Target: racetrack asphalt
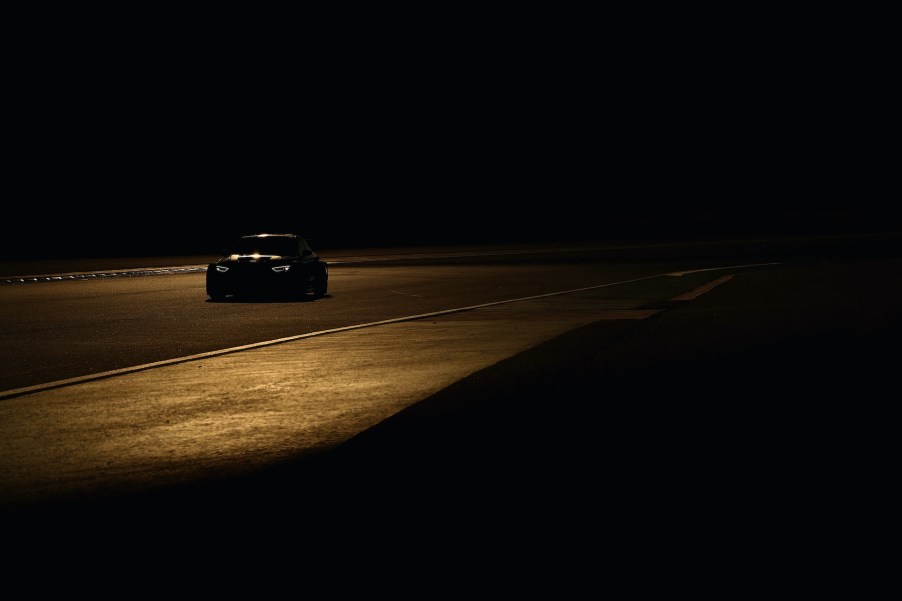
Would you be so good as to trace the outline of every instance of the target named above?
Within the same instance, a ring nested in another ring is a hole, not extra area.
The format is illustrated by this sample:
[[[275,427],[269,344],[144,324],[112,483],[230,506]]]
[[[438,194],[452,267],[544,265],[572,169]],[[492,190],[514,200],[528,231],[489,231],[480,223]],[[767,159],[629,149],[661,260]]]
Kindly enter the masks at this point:
[[[271,582],[311,578],[298,586],[406,590],[419,598],[449,593],[524,591],[570,598],[593,592],[706,591],[717,596],[741,591],[771,594],[790,581],[807,591],[811,582],[834,582],[833,573],[846,573],[850,592],[864,585],[850,568],[864,562],[879,574],[890,560],[874,544],[894,518],[894,411],[902,324],[902,255],[896,242],[875,252],[841,253],[738,275],[690,301],[665,301],[646,308],[660,311],[646,320],[606,320],[586,325],[469,375],[323,454],[281,464],[247,476],[106,501],[8,512],[0,515],[9,581],[31,581],[35,565],[72,589],[114,566],[120,580],[171,589],[178,573],[209,590],[252,579],[260,595]]]
[[[288,539],[308,550],[366,548],[375,554],[385,544],[403,544],[407,559],[456,544],[484,562],[501,552],[530,558],[564,556],[580,567],[590,559],[573,549],[579,539],[611,564],[636,569],[636,562],[692,552],[722,571],[739,570],[730,553],[764,547],[774,561],[792,561],[792,549],[818,543],[827,547],[852,534],[852,524],[834,517],[850,508],[850,496],[881,499],[886,485],[879,475],[890,406],[886,391],[895,388],[897,348],[902,337],[902,262],[897,257],[858,261],[816,262],[742,274],[689,302],[669,301],[647,308],[664,310],[642,321],[602,321],[582,327],[474,373],[367,430],[327,454],[282,464],[250,476],[111,501],[7,516],[54,538],[88,536],[126,549],[147,541],[191,540],[194,547],[246,553],[245,543]]]

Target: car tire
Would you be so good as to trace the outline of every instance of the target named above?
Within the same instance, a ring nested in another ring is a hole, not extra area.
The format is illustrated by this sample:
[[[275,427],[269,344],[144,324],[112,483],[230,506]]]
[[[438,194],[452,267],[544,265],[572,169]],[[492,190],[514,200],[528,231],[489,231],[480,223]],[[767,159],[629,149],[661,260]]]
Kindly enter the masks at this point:
[[[213,302],[225,300],[226,294],[221,289],[221,283],[213,270],[216,264],[211,264],[207,266],[205,282],[207,295]]]
[[[314,297],[319,298],[326,296],[328,289],[328,275],[326,268],[322,267],[314,278],[313,289],[313,293]]]

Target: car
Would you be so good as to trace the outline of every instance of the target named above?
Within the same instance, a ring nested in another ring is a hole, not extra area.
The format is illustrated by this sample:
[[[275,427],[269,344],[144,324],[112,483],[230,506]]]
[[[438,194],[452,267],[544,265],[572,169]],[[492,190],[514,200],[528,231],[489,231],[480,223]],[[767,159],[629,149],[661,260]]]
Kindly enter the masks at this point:
[[[287,295],[301,297],[310,294],[317,298],[326,296],[328,288],[328,264],[317,255],[302,236],[295,234],[260,233],[242,236],[221,252],[223,256],[215,262],[208,265],[206,271],[206,293],[212,301],[221,301],[230,296]]]

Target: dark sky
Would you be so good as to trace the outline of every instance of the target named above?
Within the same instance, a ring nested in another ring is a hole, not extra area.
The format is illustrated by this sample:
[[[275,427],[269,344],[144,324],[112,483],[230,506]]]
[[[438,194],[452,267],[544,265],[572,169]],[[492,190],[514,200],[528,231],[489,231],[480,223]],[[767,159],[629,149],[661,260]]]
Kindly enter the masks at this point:
[[[764,29],[725,18],[729,27],[678,29],[662,14],[655,18],[616,15],[593,26],[575,18],[557,22],[486,19],[481,27],[410,30],[403,36],[304,36],[312,26],[296,31],[261,32],[246,43],[224,31],[124,31],[74,39],[48,36],[31,42],[13,76],[10,177],[4,205],[18,210],[4,219],[4,254],[17,253],[32,235],[46,235],[48,252],[203,252],[228,236],[253,230],[295,230],[328,244],[564,239],[675,233],[699,229],[698,224],[752,230],[780,223],[789,213],[869,215],[886,204],[879,190],[890,159],[866,143],[885,99],[878,67],[859,59],[870,52],[790,14]]]

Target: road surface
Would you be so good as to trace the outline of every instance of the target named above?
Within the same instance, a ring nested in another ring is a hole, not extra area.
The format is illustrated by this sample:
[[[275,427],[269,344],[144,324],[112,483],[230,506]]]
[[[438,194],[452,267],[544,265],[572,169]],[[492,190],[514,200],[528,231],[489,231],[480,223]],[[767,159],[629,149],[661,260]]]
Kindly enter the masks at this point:
[[[284,342],[4,398],[2,496],[6,516],[57,517],[62,524],[144,519],[181,526],[228,513],[231,527],[246,532],[261,525],[306,529],[288,516],[321,515],[340,522],[346,536],[424,522],[446,537],[489,519],[505,537],[522,537],[522,511],[538,516],[530,530],[552,538],[574,528],[630,539],[611,514],[622,514],[639,534],[664,527],[683,537],[690,523],[674,517],[681,512],[704,526],[705,540],[716,541],[715,521],[754,505],[758,512],[743,527],[764,532],[778,505],[796,513],[812,500],[805,487],[827,495],[828,481],[862,485],[868,471],[849,467],[863,452],[837,440],[860,442],[869,416],[882,416],[882,389],[890,383],[902,301],[902,254],[897,239],[668,244],[522,255],[405,259],[335,267],[330,298],[300,303],[207,303],[197,274],[2,286],[4,359],[21,367],[4,374],[7,390],[243,344],[299,336]],[[59,341],[77,345],[79,360],[54,366]],[[807,530],[824,516],[819,509],[799,518]]]

